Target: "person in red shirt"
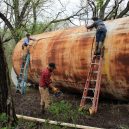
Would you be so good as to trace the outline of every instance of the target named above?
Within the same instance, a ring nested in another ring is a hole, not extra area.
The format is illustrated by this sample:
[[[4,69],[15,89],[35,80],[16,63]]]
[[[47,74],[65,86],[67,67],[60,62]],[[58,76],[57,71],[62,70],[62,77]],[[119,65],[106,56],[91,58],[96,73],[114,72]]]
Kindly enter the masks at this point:
[[[41,110],[43,114],[45,110],[44,109],[49,107],[50,103],[50,97],[48,88],[51,87],[49,88],[54,89],[54,86],[53,88],[51,78],[52,72],[56,69],[56,65],[53,63],[49,63],[48,67],[42,71],[39,82],[39,90],[41,97],[41,103],[40,101],[41,109]]]

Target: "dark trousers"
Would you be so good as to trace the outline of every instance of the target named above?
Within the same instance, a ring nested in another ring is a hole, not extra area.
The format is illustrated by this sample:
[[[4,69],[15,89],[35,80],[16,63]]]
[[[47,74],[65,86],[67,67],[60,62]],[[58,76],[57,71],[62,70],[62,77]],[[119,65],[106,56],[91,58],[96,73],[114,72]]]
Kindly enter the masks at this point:
[[[107,30],[105,29],[99,29],[98,31],[97,29],[96,36],[96,43],[103,42],[104,42],[104,38],[105,40]]]

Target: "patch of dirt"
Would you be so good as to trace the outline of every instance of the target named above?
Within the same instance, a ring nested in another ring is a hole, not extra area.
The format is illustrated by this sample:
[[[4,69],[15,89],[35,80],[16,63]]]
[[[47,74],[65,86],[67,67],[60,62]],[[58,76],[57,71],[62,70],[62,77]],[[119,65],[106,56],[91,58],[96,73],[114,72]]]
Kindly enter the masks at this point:
[[[83,116],[80,115],[78,120],[76,124],[80,124],[88,126],[99,127],[109,129],[122,129],[121,126],[129,126],[129,103],[126,103],[114,102],[111,100],[106,101],[102,100],[99,103],[98,111],[96,115],[92,116],[87,116],[89,115]],[[40,108],[40,95],[38,89],[34,89],[30,88],[29,89],[25,95],[16,94],[14,89],[12,90],[13,94],[14,102],[17,115],[18,114],[35,117],[39,118],[43,118],[53,120],[55,120],[53,116],[50,112],[46,111],[42,116]],[[53,97],[53,101],[59,101],[63,100],[68,101],[75,107],[79,107],[80,100],[81,98],[80,96],[76,94],[72,94],[64,93],[62,97],[61,98],[57,98]],[[71,121],[67,121],[65,122],[69,122]],[[58,120],[57,118],[56,120]]]

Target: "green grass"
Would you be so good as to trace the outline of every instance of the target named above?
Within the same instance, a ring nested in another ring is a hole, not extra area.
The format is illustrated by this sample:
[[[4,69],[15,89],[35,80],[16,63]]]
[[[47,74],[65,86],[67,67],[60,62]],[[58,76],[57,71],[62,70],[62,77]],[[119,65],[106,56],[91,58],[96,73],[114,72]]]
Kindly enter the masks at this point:
[[[8,118],[6,114],[5,113],[1,113],[3,114],[0,114],[0,122],[5,123],[7,122]]]
[[[118,128],[123,129],[129,129],[129,126],[125,125],[120,125],[120,127]]]
[[[78,110],[78,106],[76,109],[75,107],[73,108],[72,104],[63,100],[59,102],[56,102],[52,103],[52,104],[49,109],[48,109],[51,114],[53,114],[53,116],[54,118],[59,120],[62,121],[68,121],[73,123],[77,123],[77,121],[80,115],[86,115],[85,112],[79,112]]]
[[[69,129],[71,128],[61,126],[59,125],[53,125],[48,123],[49,119],[48,121],[47,119],[45,123],[33,122],[28,121],[20,119],[18,125],[18,127],[22,129],[22,128],[27,129]],[[74,129],[73,127],[72,129]]]
[[[8,127],[8,115],[7,117],[6,113],[2,113],[1,115],[0,113],[0,129],[15,129],[16,127],[15,126],[11,127]]]

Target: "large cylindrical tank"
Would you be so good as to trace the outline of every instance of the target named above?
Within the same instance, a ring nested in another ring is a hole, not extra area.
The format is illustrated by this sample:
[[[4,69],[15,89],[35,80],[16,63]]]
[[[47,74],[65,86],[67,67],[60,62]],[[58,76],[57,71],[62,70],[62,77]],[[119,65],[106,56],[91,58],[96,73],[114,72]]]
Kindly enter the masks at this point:
[[[31,58],[29,72],[29,80],[38,83],[39,77],[42,69],[46,67],[49,62],[54,62],[57,66],[54,76],[54,80],[61,86],[70,89],[81,91],[83,91],[85,81],[87,77],[91,59],[91,52],[92,44],[94,41],[95,34],[95,30],[87,31],[85,27],[81,25],[81,27],[70,28],[68,29],[55,31],[53,32],[49,32],[33,36],[31,36],[37,39],[41,39],[39,41],[35,41],[35,46],[30,48]],[[129,100],[129,17],[121,18],[122,19],[113,20],[105,22],[107,29],[107,34],[104,45],[105,45],[105,52],[103,70],[101,86],[101,94],[111,96],[109,97],[114,97],[118,99]],[[13,67],[17,75],[20,71],[21,60],[22,54],[22,47],[23,39],[15,47],[12,59],[13,59]]]

